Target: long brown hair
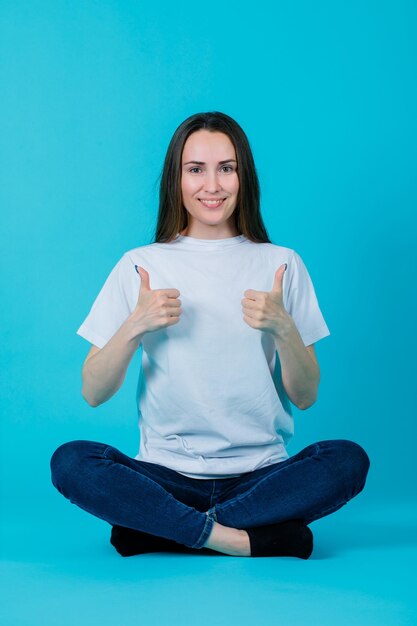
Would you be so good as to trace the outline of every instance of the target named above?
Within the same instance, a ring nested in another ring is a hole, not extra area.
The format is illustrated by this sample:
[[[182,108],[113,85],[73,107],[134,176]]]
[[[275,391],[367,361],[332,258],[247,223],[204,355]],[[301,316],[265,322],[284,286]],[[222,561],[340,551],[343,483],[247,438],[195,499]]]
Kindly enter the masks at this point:
[[[189,117],[176,129],[168,147],[161,175],[158,218],[155,234],[155,242],[164,243],[171,241],[183,230],[187,227],[188,214],[182,202],[181,183],[181,162],[184,145],[188,137],[198,130],[205,129],[211,132],[221,132],[227,135],[233,143],[236,153],[239,182],[239,188],[236,208],[234,212],[235,222],[238,233],[243,235],[251,241],[259,243],[271,243],[268,236],[260,211],[260,186],[251,149],[246,135],[237,122],[224,113],[213,111],[214,112],[198,113]]]

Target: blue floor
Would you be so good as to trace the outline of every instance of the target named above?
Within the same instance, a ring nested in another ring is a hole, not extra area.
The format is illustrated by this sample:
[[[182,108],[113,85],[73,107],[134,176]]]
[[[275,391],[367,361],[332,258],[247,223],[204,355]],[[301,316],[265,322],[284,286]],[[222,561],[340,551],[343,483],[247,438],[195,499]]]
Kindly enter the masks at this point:
[[[4,626],[95,626],[229,625],[348,626],[415,626],[417,622],[417,576],[417,507],[404,503],[386,506],[367,502],[359,497],[334,514],[312,524],[315,546],[312,557],[306,561],[293,558],[245,558],[213,554],[197,555],[150,554],[127,558],[120,557],[108,543],[109,526],[71,505],[62,498],[54,501],[54,513],[43,520],[41,503],[33,512],[30,523],[23,524],[16,519],[8,521],[2,530],[1,608],[0,623]]]

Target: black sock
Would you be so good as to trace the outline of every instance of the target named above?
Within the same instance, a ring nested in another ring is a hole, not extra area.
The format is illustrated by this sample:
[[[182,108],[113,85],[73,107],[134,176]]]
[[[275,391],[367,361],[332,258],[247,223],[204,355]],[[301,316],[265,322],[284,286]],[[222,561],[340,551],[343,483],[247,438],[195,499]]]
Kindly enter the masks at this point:
[[[268,556],[292,556],[304,559],[308,559],[312,552],[313,546],[313,536],[309,527],[300,520],[291,520],[270,525],[250,528],[245,529],[249,536],[251,551],[251,556],[255,557]]]
[[[125,557],[140,554],[154,552],[167,552],[190,553],[202,552],[199,550],[191,548],[168,539],[125,527],[114,525],[112,528],[110,541],[120,555]]]
[[[252,557],[271,556],[292,556],[304,559],[308,559],[312,552],[313,546],[313,536],[309,527],[299,520],[290,520],[285,522],[264,526],[249,528],[245,529],[249,537]],[[188,554],[205,553],[218,554],[211,550],[203,548],[195,549],[165,538],[125,527],[114,525],[112,528],[110,541],[119,554],[125,557],[146,553],[159,552],[188,553]]]

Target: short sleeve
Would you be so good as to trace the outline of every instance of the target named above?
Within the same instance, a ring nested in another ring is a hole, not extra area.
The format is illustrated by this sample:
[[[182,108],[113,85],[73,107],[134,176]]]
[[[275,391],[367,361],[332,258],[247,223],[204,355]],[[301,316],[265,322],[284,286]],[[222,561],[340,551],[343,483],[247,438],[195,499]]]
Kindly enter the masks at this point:
[[[77,331],[77,334],[101,349],[112,337],[135,308],[137,302],[141,280],[129,255],[125,253],[112,270],[95,300],[88,315]]]
[[[283,294],[285,308],[292,318],[306,347],[331,334],[322,314],[320,309],[313,284],[307,269],[300,256],[293,250],[293,254],[290,258],[287,269],[284,275],[284,281],[283,285],[284,295]]]

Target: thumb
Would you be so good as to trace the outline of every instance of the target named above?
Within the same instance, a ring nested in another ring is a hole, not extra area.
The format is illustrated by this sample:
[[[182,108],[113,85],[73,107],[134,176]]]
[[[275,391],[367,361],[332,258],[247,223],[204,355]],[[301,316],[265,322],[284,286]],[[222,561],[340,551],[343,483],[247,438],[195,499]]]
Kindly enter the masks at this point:
[[[152,290],[151,289],[150,284],[150,280],[148,272],[143,268],[140,266],[136,266],[137,273],[140,275],[141,279],[141,284],[140,289]]]
[[[272,291],[281,291],[282,289],[283,276],[287,268],[287,264],[284,264],[276,271]]]

